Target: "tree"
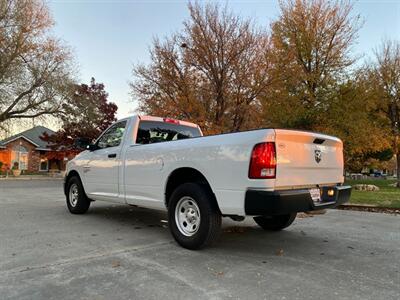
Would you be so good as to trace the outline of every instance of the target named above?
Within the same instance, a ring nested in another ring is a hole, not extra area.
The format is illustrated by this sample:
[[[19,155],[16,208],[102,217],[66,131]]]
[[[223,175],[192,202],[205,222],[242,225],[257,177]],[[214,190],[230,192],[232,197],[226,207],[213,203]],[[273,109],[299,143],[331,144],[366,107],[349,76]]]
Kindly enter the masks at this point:
[[[308,129],[313,129],[324,121],[325,114],[329,109],[331,100],[335,96],[331,94],[336,85],[346,79],[348,69],[354,62],[349,53],[356,36],[360,24],[358,16],[352,17],[351,12],[352,6],[347,2],[343,2],[320,0],[288,0],[280,2],[281,13],[277,20],[271,25],[272,33],[273,53],[271,57],[274,61],[273,77],[276,78],[274,86],[269,90],[265,97],[264,106],[266,117],[273,123],[277,121],[282,122],[285,127],[292,127]],[[282,112],[282,107],[289,111]]]
[[[400,43],[397,41],[386,41],[376,53],[376,61],[374,66],[370,70],[370,84],[373,85],[375,92],[375,97],[380,109],[378,115],[381,116],[383,115],[386,119],[387,128],[390,130],[392,151],[396,154],[397,164],[397,186],[400,187],[400,149],[399,145],[400,129]]]
[[[107,128],[116,120],[115,114],[118,108],[116,104],[107,101],[108,95],[102,83],[96,83],[94,78],[92,78],[90,84],[75,85],[71,92],[69,100],[63,104],[62,109],[64,113],[61,117],[62,127],[56,134],[49,136],[45,134],[41,138],[48,142],[53,151],[48,154],[52,157],[62,157],[69,153],[76,153],[82,150],[76,147],[75,142],[76,138],[86,138],[90,140],[94,140]]]
[[[271,75],[274,79],[271,86],[263,96],[262,104],[264,112],[264,126],[304,129],[327,133],[340,137],[344,143],[345,165],[348,169],[360,171],[373,153],[387,149],[387,133],[381,124],[382,119],[376,117],[376,105],[371,96],[372,91],[363,69],[358,70],[353,67],[355,59],[350,55],[351,47],[355,40],[361,24],[359,16],[352,14],[351,2],[343,1],[307,0],[288,0],[280,2],[281,14],[271,26],[272,54],[272,63]]]
[[[387,155],[383,155],[390,147],[389,136],[388,132],[385,128],[385,119],[376,115],[377,105],[372,93],[374,92],[366,75],[364,70],[358,70],[357,75],[343,83],[337,84],[330,94],[331,96],[329,108],[324,114],[324,122],[314,129],[314,130],[340,137],[344,144],[344,156],[346,169],[351,171],[360,172],[372,159],[381,160],[387,160],[391,158]]]
[[[132,94],[139,100],[139,109],[146,113],[190,120],[199,123],[206,133],[216,133],[241,130],[258,126],[260,122],[260,106],[259,97],[271,81],[268,71],[270,67],[268,56],[270,52],[270,44],[267,35],[254,27],[250,20],[244,20],[234,15],[225,8],[210,3],[202,7],[197,3],[188,5],[190,16],[189,20],[185,21],[183,31],[163,41],[156,39],[153,44],[151,51],[151,63],[147,65],[139,65],[134,67],[135,81],[131,84]]]
[[[12,119],[24,119],[59,113],[66,96],[67,90],[70,84],[72,75],[71,68],[71,56],[69,50],[58,41],[50,36],[48,32],[53,23],[46,5],[41,0],[2,0],[0,4],[0,127],[2,122]]]

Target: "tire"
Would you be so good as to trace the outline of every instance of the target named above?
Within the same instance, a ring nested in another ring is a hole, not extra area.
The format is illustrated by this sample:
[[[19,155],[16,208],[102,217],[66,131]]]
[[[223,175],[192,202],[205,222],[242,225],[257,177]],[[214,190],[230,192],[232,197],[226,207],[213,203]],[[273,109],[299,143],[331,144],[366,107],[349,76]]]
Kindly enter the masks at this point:
[[[171,233],[178,244],[187,249],[195,250],[203,248],[212,244],[219,236],[221,229],[221,214],[218,208],[213,194],[208,186],[202,185],[195,183],[186,183],[177,187],[170,197],[168,208],[168,212],[169,226]]]
[[[296,217],[297,213],[294,213],[290,214],[281,215],[269,216],[258,216],[253,218],[256,223],[262,228],[265,230],[278,231],[283,229],[286,228],[292,224]]]
[[[86,195],[83,186],[79,177],[73,176],[68,180],[67,185],[66,203],[69,210],[72,214],[83,214],[87,212],[89,208],[90,204],[90,199]]]

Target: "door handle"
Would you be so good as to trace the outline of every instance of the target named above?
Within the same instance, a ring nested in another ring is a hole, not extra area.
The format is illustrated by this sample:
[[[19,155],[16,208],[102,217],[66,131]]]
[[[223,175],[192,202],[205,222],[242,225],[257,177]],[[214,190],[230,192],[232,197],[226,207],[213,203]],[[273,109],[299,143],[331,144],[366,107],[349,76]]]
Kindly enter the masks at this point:
[[[111,154],[108,154],[108,158],[116,158],[117,154],[115,153]]]

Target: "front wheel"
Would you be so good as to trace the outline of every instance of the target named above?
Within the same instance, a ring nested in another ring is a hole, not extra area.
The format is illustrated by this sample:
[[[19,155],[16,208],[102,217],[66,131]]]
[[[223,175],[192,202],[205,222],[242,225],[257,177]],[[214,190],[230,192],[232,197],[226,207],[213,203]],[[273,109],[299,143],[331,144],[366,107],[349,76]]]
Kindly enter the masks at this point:
[[[67,193],[66,198],[67,206],[69,210],[72,214],[82,214],[86,213],[89,208],[90,204],[90,199],[86,195],[81,181],[78,177],[74,176],[68,180],[67,185]]]
[[[295,219],[297,214],[298,213],[293,213],[291,214],[280,215],[268,216],[258,216],[253,218],[256,223],[262,228],[265,230],[279,231],[291,225]]]
[[[169,227],[174,238],[182,247],[193,250],[202,248],[209,245],[217,239],[219,235],[221,226],[221,215],[215,201],[214,196],[207,186],[194,183],[185,183],[178,187],[173,193],[170,199],[168,207]]]

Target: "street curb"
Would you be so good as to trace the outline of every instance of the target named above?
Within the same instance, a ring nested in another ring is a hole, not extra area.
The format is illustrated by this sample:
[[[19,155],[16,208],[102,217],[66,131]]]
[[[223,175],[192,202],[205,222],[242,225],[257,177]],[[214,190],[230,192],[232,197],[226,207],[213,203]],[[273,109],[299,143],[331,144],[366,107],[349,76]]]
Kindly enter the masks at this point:
[[[399,208],[385,207],[381,207],[373,205],[359,204],[342,204],[337,207],[337,209],[342,210],[362,211],[380,213],[392,214],[396,215],[400,215],[400,210]]]
[[[5,178],[0,178],[0,181],[32,181],[39,180],[37,181],[48,180],[55,180],[55,181],[59,180],[63,180],[63,178],[61,177],[46,177],[40,178],[42,177],[9,177]]]

